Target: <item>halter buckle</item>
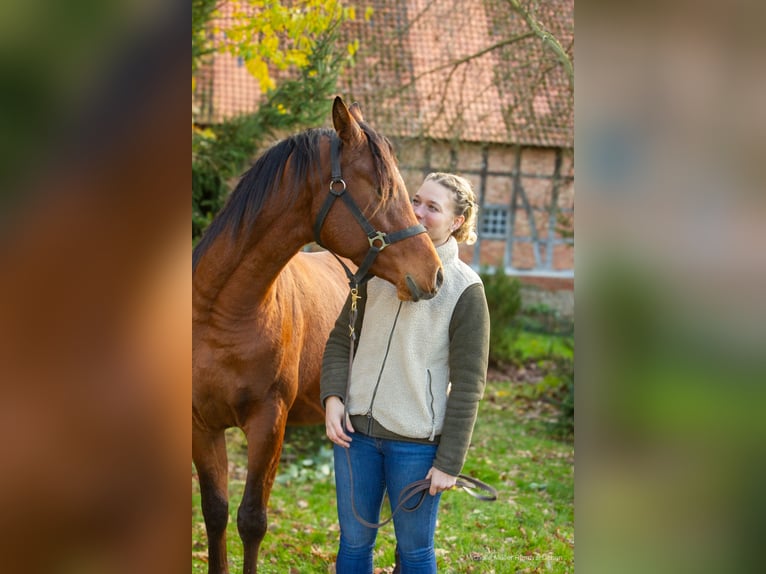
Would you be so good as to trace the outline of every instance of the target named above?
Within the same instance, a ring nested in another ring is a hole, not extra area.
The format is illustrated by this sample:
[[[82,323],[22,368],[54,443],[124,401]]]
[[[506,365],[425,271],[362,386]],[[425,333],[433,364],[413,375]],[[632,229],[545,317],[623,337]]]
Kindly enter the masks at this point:
[[[376,231],[374,235],[368,236],[369,243],[371,248],[378,247],[378,250],[381,251],[390,244],[387,237],[386,233],[380,231]],[[374,244],[379,240],[380,244],[379,247]]]

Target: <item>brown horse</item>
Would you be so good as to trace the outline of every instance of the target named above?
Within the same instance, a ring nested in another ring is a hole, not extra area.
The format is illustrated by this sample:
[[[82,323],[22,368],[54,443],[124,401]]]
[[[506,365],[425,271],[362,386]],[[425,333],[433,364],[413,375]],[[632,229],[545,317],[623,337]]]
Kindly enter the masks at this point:
[[[329,253],[311,254],[298,251],[315,238],[329,250],[395,285],[401,299],[415,300],[433,297],[442,282],[440,262],[431,242],[418,225],[388,140],[375,132],[364,121],[356,103],[349,108],[336,97],[332,114],[335,130],[312,129],[282,141],[263,154],[241,180],[193,253],[193,371],[192,426],[193,458],[199,478],[202,510],[207,531],[209,573],[228,573],[225,533],[228,520],[227,459],[224,430],[236,426],[243,430],[248,440],[248,475],[236,522],[244,547],[244,573],[256,572],[258,550],[267,528],[267,503],[277,470],[286,423],[320,423],[323,419],[318,390],[322,356],[326,339],[348,291],[341,268]]]

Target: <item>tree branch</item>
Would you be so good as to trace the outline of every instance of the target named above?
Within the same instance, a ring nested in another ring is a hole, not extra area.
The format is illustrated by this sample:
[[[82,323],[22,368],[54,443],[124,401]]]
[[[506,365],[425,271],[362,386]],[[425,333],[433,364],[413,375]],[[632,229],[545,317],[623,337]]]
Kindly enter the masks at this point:
[[[477,52],[432,68],[421,73],[414,77],[408,82],[404,83],[396,87],[397,91],[406,89],[417,82],[420,79],[426,76],[448,68],[456,69],[461,65],[478,58],[492,51],[502,47],[525,39],[537,35],[532,32],[526,32],[501,41],[494,44]]]
[[[521,16],[536,36],[540,38],[544,46],[553,51],[557,58],[564,68],[569,79],[570,89],[574,90],[574,72],[572,63],[568,55],[559,42],[551,33],[544,29],[532,14],[527,10],[521,6],[519,0],[507,0],[515,12]]]

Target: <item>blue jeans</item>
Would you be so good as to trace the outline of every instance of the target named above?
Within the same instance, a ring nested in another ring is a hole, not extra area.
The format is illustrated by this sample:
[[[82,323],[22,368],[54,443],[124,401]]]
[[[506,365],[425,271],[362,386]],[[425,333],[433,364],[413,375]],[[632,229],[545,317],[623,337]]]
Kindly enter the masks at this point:
[[[346,449],[334,444],[334,459],[337,503],[340,528],[340,545],[336,565],[336,574],[371,574],[373,570],[373,558],[377,529],[363,526],[355,517],[351,504],[351,478],[348,467],[349,458],[352,464],[354,505],[358,514],[366,521],[372,523],[379,522],[384,495],[388,491],[391,505],[396,506],[401,490],[410,483],[425,478],[432,465],[437,449],[436,445],[373,438],[356,432],[346,455]],[[431,497],[426,490],[422,504],[415,512],[398,511],[393,520],[402,574],[436,574],[436,562],[434,548],[434,537],[440,494]],[[408,507],[414,506],[420,499],[416,496],[407,503]]]

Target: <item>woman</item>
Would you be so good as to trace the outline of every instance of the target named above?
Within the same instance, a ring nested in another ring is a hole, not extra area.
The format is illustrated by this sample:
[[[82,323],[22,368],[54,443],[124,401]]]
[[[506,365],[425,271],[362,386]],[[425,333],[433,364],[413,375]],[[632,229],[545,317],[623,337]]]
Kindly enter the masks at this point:
[[[320,394],[325,408],[327,437],[334,443],[336,489],[341,536],[336,568],[338,574],[371,574],[377,529],[364,526],[355,515],[370,523],[378,522],[385,490],[394,506],[404,486],[424,478],[431,479],[430,489],[421,506],[414,512],[398,512],[394,518],[398,563],[403,574],[435,573],[434,533],[440,493],[453,487],[464,463],[486,379],[489,343],[489,315],[483,286],[478,275],[458,258],[458,242],[475,243],[477,206],[471,184],[463,177],[442,173],[430,173],[412,200],[417,219],[426,229],[443,263],[444,281],[439,293],[430,301],[400,302],[393,286],[376,277],[360,287],[355,328],[358,337],[349,381],[349,320],[351,297],[346,303],[329,338],[324,355]]]

